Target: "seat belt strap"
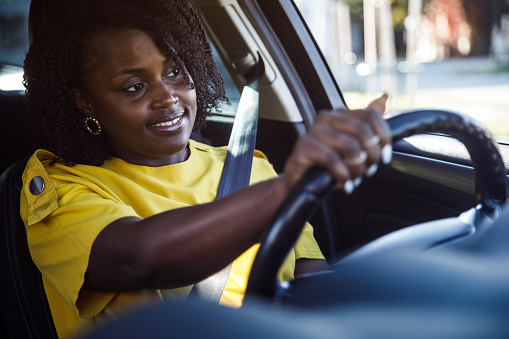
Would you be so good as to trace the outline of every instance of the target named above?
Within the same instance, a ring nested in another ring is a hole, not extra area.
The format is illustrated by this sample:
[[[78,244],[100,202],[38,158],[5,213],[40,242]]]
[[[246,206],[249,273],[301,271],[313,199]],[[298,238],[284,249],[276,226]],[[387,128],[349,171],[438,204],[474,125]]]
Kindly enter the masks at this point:
[[[245,85],[241,98],[231,134],[226,157],[217,193],[216,199],[219,199],[244,187],[249,185],[256,139],[258,111],[258,102],[259,94],[257,90]]]
[[[244,187],[249,185],[250,178],[256,140],[259,105],[259,78],[264,72],[264,64],[259,54],[259,61],[255,71],[253,80],[244,87],[240,100],[229,141],[228,148],[216,198],[219,199]],[[215,303],[219,303],[231,270],[232,263],[222,270],[202,281],[194,285],[189,295],[190,298],[197,297]]]

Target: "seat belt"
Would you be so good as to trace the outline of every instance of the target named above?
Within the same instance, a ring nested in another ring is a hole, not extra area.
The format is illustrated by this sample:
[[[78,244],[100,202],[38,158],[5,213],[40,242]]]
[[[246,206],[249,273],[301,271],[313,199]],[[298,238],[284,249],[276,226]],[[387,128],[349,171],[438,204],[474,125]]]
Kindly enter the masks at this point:
[[[244,187],[249,185],[250,178],[256,140],[259,105],[259,79],[264,72],[264,65],[260,54],[258,54],[258,64],[253,67],[253,71],[246,76],[248,83],[243,89],[233,126],[228,145],[228,149],[217,192],[216,199],[219,199]],[[232,266],[231,262],[227,267],[204,280],[194,285],[189,295],[190,298],[198,298],[215,303],[219,303],[221,297],[225,287]]]

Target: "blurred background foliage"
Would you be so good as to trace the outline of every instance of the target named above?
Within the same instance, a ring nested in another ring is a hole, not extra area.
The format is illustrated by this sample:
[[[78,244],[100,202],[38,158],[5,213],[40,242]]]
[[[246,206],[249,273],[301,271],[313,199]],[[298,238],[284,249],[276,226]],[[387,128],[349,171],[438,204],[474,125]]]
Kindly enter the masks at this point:
[[[485,55],[489,53],[492,26],[494,22],[499,22],[502,14],[509,12],[509,3],[505,0],[460,0],[456,1],[446,0],[423,0],[423,5],[425,14],[431,12],[432,8],[437,7],[441,4],[447,7],[449,18],[457,18],[465,15],[467,22],[473,30],[471,55]],[[408,15],[408,0],[390,0],[392,11],[393,24],[396,35],[404,33],[404,23],[405,19]],[[363,0],[343,0],[350,8],[352,21],[363,21]],[[452,5],[459,2],[464,6],[460,7]],[[403,52],[399,48],[398,52]]]

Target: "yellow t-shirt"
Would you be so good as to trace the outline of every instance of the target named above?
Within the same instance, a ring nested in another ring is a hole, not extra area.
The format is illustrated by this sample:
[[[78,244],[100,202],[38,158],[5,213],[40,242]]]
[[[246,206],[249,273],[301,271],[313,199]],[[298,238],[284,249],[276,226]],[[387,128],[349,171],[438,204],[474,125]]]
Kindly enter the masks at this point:
[[[82,288],[91,248],[96,237],[107,225],[120,218],[131,216],[143,218],[168,210],[210,202],[215,198],[227,148],[216,148],[190,140],[191,154],[187,161],[174,165],[159,167],[148,167],[129,164],[117,158],[107,161],[101,166],[78,165],[70,167],[58,162],[51,167],[49,163],[57,157],[48,151],[38,150],[29,160],[23,176],[24,185],[21,196],[21,215],[26,227],[29,248],[33,259],[42,274],[46,292],[58,334],[64,338],[88,328],[95,328],[108,319],[116,317],[127,310],[141,305],[187,297],[192,286],[167,290],[145,290],[116,293],[101,293]],[[241,305],[251,267],[259,245],[255,245],[234,261],[220,303],[226,305],[237,307]],[[306,225],[298,242],[277,275],[280,280],[292,280],[296,258],[324,259],[314,237],[311,225]],[[251,184],[272,178],[277,174],[261,152],[256,152],[253,161]],[[29,187],[31,180],[39,175],[45,183],[43,191],[37,195],[32,194]]]

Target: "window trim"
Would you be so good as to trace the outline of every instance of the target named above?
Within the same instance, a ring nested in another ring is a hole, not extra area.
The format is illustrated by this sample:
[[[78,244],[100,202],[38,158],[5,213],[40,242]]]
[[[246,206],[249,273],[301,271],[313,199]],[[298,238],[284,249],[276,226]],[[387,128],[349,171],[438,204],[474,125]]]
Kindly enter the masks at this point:
[[[272,55],[296,100],[307,126],[313,121],[317,111],[323,108],[334,109],[347,107],[336,81],[326,62],[324,57],[315,41],[297,7],[291,0],[238,0],[241,6]],[[285,36],[284,40],[276,38]]]

